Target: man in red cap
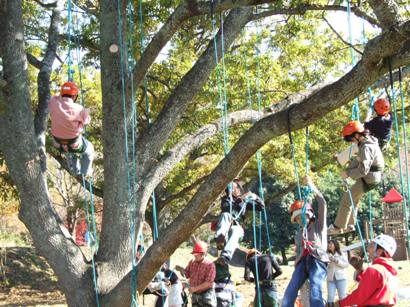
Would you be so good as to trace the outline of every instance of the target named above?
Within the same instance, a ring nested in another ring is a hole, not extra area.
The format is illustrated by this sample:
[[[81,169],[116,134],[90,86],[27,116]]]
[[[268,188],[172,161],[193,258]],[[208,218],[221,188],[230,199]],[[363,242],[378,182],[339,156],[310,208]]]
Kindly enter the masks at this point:
[[[91,175],[92,171],[91,167],[94,155],[94,150],[93,146],[86,138],[82,136],[84,126],[90,122],[89,110],[84,108],[81,104],[76,103],[79,92],[79,89],[75,83],[71,82],[66,82],[61,86],[60,95],[52,97],[48,103],[48,107],[51,120],[51,131],[53,138],[54,144],[61,152],[68,153],[67,158],[67,162],[71,172],[74,176],[86,175]],[[79,162],[77,155],[81,156]]]
[[[177,266],[176,268],[189,279],[189,289],[188,289],[192,296],[192,307],[216,307],[217,305],[216,297],[214,289],[214,283],[216,272],[215,264],[206,258],[207,248],[207,244],[202,241],[197,241],[195,244],[192,252],[194,259],[190,261],[185,269]]]

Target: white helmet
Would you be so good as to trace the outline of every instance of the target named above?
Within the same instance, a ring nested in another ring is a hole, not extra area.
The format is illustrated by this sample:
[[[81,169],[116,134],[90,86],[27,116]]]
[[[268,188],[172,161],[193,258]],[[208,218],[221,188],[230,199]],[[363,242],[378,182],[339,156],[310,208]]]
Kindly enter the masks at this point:
[[[374,242],[381,247],[392,257],[394,254],[397,248],[397,244],[394,238],[390,236],[382,234],[381,234],[374,238],[373,241]]]

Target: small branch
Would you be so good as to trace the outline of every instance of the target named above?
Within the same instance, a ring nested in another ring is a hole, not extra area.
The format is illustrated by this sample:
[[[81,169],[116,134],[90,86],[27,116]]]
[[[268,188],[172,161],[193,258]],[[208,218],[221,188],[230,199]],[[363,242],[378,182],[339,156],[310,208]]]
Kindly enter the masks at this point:
[[[68,172],[69,172],[69,169],[67,164],[65,160],[61,155],[57,155],[52,153],[49,153],[60,165],[62,168]],[[91,185],[92,187],[93,194],[98,197],[103,198],[103,189],[100,188],[94,185]],[[76,181],[82,185],[83,184],[82,179],[83,178],[75,178]],[[90,182],[87,180],[85,180],[86,186],[90,186]]]
[[[43,3],[43,2],[38,0],[34,0],[34,2],[35,2],[39,5],[44,8],[54,8],[57,6],[57,2],[59,1],[57,1],[50,3]]]
[[[343,43],[352,48],[358,53],[362,55],[363,53],[363,52],[359,50],[353,45],[346,41],[334,28],[331,24],[326,18],[323,14],[322,18],[327,24],[328,26],[333,32]]]
[[[27,53],[27,59],[30,64],[36,68],[39,69],[41,68],[41,61],[39,60],[33,55],[31,53]]]

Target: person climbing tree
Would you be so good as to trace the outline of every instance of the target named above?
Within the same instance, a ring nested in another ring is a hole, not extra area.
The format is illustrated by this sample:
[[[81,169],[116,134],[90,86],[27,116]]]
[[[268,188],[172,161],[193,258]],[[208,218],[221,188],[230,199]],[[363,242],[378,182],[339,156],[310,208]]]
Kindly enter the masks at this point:
[[[390,110],[390,102],[384,98],[380,98],[375,101],[374,106],[374,111],[376,112],[377,116],[376,116],[370,120],[365,122],[364,127],[365,129],[369,130],[371,135],[377,138],[379,145],[381,150],[383,150],[389,141],[391,137],[391,133],[393,124],[393,116]]]
[[[255,282],[256,286],[255,293],[254,306],[269,307],[275,307],[279,306],[278,301],[278,292],[275,280],[275,278],[282,274],[282,271],[274,256],[275,255],[263,255],[255,249],[250,249],[247,254],[246,258],[244,278],[246,281]],[[249,276],[252,271],[253,277]],[[258,290],[260,296],[258,299]],[[257,281],[256,276],[258,276],[258,281]],[[259,290],[257,283],[259,283]]]
[[[231,260],[236,248],[238,247],[240,239],[244,236],[244,231],[240,223],[244,219],[248,205],[250,210],[252,210],[253,202],[255,205],[255,209],[259,211],[263,210],[264,204],[262,200],[255,194],[251,192],[244,193],[244,190],[239,179],[235,178],[232,183],[232,187],[231,192],[228,186],[225,191],[226,195],[221,198],[221,214],[218,221],[215,237],[217,247],[220,251],[222,248],[221,257],[221,261],[229,262]]]
[[[90,121],[89,110],[85,108],[76,102],[79,93],[79,89],[75,83],[71,82],[66,82],[61,86],[60,95],[53,96],[48,103],[51,121],[51,133],[53,137],[53,145],[63,153],[67,153],[67,162],[70,170],[74,176],[86,175],[85,176],[91,175],[92,171],[92,163],[94,156],[94,146],[82,134],[84,128]],[[80,155],[80,161],[78,161],[77,155]]]
[[[299,228],[295,238],[296,250],[295,268],[290,281],[285,291],[282,303],[282,307],[293,307],[295,303],[299,290],[308,279],[310,283],[310,306],[320,307],[325,305],[322,295],[322,285],[327,275],[327,264],[329,260],[327,253],[327,231],[326,224],[327,206],[324,198],[312,181],[307,175],[304,181],[314,195],[318,205],[318,216],[316,217],[311,203],[297,200],[291,205],[290,211],[292,223],[297,223]],[[301,215],[305,212],[305,216]]]
[[[346,171],[340,172],[343,179],[351,178],[356,180],[351,189],[343,194],[341,202],[335,222],[328,227],[328,235],[334,235],[354,231],[354,213],[351,205],[350,194],[357,210],[357,205],[363,194],[378,186],[382,179],[382,172],[384,168],[384,159],[377,140],[374,136],[369,135],[369,131],[365,129],[363,125],[357,121],[351,121],[342,129],[342,134],[346,142],[350,142],[358,145],[359,150],[358,155],[349,162]]]
[[[397,294],[395,289],[398,284],[397,275],[397,269],[395,268],[395,264],[392,258],[396,250],[397,246],[395,239],[393,237],[382,234],[373,239],[368,248],[368,254],[372,261],[372,265],[370,266],[358,276],[360,281],[358,287],[349,295],[345,298],[332,304],[329,304],[330,307],[340,307],[357,305],[358,307],[365,306],[394,306],[397,301]]]
[[[375,101],[374,106],[374,110],[377,115],[364,123],[364,128],[368,130],[371,135],[377,138],[379,145],[380,149],[384,150],[390,140],[393,123],[393,116],[390,110],[390,104],[388,100],[384,98],[380,98]],[[352,144],[350,147],[336,155],[337,160],[342,166],[346,164],[351,158],[353,156],[357,154],[359,150],[357,144]]]
[[[216,274],[215,264],[206,258],[207,248],[207,244],[202,241],[197,241],[194,246],[192,252],[194,259],[190,261],[185,269],[176,265],[176,269],[189,279],[189,287],[188,289],[192,296],[192,307],[217,307],[216,298],[213,286]]]

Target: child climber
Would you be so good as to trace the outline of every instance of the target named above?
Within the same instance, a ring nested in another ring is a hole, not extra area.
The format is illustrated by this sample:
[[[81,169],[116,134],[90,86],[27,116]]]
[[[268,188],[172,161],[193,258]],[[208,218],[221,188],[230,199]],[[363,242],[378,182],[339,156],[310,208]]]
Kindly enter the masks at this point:
[[[393,117],[390,111],[390,104],[388,100],[384,98],[380,98],[375,101],[374,106],[374,110],[377,115],[364,123],[364,128],[368,130],[371,135],[377,138],[380,149],[384,150],[389,141],[390,141],[393,121]],[[342,166],[346,164],[350,159],[358,153],[358,148],[356,144],[352,144],[349,148],[336,155],[337,160]]]
[[[327,274],[327,264],[329,260],[327,253],[327,231],[326,222],[327,208],[325,199],[309,177],[305,177],[305,184],[309,186],[318,204],[318,216],[316,217],[311,203],[306,203],[304,209],[304,202],[300,200],[296,200],[291,206],[290,210],[291,218],[291,222],[299,224],[299,229],[295,238],[296,250],[295,269],[285,292],[282,303],[282,307],[293,307],[299,290],[308,279],[310,283],[310,306],[319,307],[326,306],[322,297],[322,285],[326,278]],[[305,214],[304,218],[301,214]]]
[[[61,88],[59,96],[53,96],[48,103],[51,121],[51,131],[53,138],[53,145],[61,151],[59,152],[71,153],[67,155],[67,162],[70,169],[74,176],[86,175],[91,175],[92,169],[91,167],[94,155],[94,150],[93,146],[82,134],[84,126],[90,122],[89,110],[84,108],[76,102],[79,93],[79,89],[75,83],[71,82],[65,82]],[[80,161],[78,161],[77,154],[80,154]]]
[[[384,166],[384,159],[377,140],[375,137],[371,136],[361,123],[357,121],[350,121],[343,129],[342,134],[346,142],[350,142],[358,146],[358,155],[353,159],[349,163],[346,170],[341,172],[341,177],[344,179],[351,178],[357,180],[350,189],[352,200],[356,207],[363,194],[378,186],[382,179],[382,173]],[[349,192],[349,190],[343,194],[341,202],[335,222],[328,227],[328,235],[342,234],[350,231],[354,231],[354,213],[352,209]]]
[[[235,178],[232,183],[232,187],[231,191],[227,187],[225,191],[226,195],[221,200],[221,214],[219,218],[215,235],[217,247],[219,249],[223,249],[221,253],[221,258],[220,260],[228,262],[231,260],[234,253],[239,244],[239,240],[244,236],[244,230],[240,224],[245,216],[247,208],[248,209],[252,210],[254,203],[255,205],[255,209],[259,211],[263,210],[264,206],[263,201],[258,196],[251,192],[244,193],[242,186],[238,178]]]
[[[380,98],[375,101],[374,105],[374,109],[377,115],[369,121],[365,122],[364,127],[365,129],[369,130],[371,135],[377,138],[381,150],[383,150],[389,141],[391,137],[391,133],[393,121],[393,117],[390,111],[390,104],[388,100],[384,98]]]

